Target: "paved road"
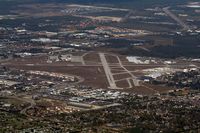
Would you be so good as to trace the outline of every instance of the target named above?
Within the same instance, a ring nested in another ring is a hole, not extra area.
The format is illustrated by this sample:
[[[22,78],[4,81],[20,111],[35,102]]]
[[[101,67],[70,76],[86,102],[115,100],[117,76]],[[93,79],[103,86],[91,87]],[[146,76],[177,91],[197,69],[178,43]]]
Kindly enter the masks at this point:
[[[86,52],[88,53],[84,53],[81,57],[82,63],[82,65],[86,65],[84,58],[87,54],[92,53],[90,52]]]
[[[163,8],[163,11],[174,20],[183,27],[183,30],[191,30],[189,26],[186,24],[174,14],[168,9],[171,7],[167,7]]]
[[[110,88],[115,89],[119,89],[116,85],[115,81],[112,74],[109,65],[108,67],[108,62],[107,61],[104,53],[99,53],[100,59],[102,63],[106,76],[110,86]]]
[[[10,98],[25,102],[26,103],[27,103],[31,104],[20,111],[21,114],[26,114],[26,111],[29,109],[33,108],[36,104],[34,100],[33,100],[31,96],[27,97],[17,96],[9,96],[6,98]]]
[[[23,101],[30,103],[30,105],[19,112],[22,114],[26,114],[26,111],[29,109],[33,108],[36,104],[34,100],[32,99],[27,99],[27,98]]]

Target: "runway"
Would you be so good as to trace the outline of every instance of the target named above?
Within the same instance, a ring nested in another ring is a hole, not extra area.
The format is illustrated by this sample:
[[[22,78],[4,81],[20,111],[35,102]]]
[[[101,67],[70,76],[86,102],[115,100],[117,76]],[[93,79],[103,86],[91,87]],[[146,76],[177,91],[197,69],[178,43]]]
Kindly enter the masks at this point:
[[[102,63],[104,69],[107,79],[107,80],[109,83],[111,89],[119,89],[116,85],[115,81],[112,74],[109,66],[104,53],[99,53],[100,59]]]

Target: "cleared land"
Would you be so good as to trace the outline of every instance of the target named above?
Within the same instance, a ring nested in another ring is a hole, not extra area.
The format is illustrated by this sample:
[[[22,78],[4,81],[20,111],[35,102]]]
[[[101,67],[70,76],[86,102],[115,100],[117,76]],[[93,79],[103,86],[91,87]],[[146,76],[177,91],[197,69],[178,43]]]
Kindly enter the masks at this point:
[[[161,86],[155,86],[148,84],[142,82],[144,81],[140,81],[136,78],[145,75],[142,71],[143,69],[154,68],[160,66],[166,66],[162,64],[148,65],[143,64],[139,65],[131,63],[124,65],[125,58],[121,56],[104,53],[88,52],[90,53],[84,53],[80,55],[81,59],[79,63],[71,62],[63,62],[65,61],[49,63],[46,62],[48,58],[44,56],[21,58],[13,60],[6,61],[1,64],[11,68],[27,70],[34,70],[52,72],[60,73],[69,74],[82,77],[84,81],[78,84],[82,85],[91,86],[95,88],[108,88],[117,89],[121,91],[127,91],[135,93],[144,94],[150,94],[160,92],[164,92],[174,88],[170,88]],[[113,86],[110,85],[109,80]],[[109,69],[109,71],[105,69]],[[106,75],[107,72],[107,77]]]

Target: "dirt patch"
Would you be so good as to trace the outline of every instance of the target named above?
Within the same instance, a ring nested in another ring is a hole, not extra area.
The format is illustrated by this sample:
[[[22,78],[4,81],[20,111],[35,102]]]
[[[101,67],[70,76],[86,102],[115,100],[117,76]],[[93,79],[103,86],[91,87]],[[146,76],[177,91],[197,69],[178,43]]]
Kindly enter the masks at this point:
[[[13,66],[7,66],[9,67],[18,69],[27,70],[33,70],[42,71],[53,72],[65,74],[69,74],[79,76],[83,78],[84,78],[84,82],[83,82],[79,84],[91,86],[95,88],[107,88],[108,85],[106,77],[104,73],[104,71],[102,67],[97,67],[87,66],[81,67],[83,66],[29,66],[17,65]]]
[[[117,87],[124,88],[124,89],[129,87],[129,85],[127,81],[128,80],[124,80],[116,82]]]
[[[128,78],[132,77],[131,76],[130,74],[120,74],[116,75],[113,75],[114,79],[117,80]]]

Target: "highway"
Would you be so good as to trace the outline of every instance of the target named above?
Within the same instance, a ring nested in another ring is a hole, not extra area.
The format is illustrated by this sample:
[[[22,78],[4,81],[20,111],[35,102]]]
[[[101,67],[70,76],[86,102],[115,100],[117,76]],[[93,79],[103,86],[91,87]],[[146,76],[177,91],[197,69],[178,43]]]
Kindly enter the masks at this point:
[[[168,9],[171,7],[166,7],[162,9],[164,10],[163,11],[174,20],[180,25],[183,27],[183,30],[191,30],[189,26],[186,24],[174,14]]]
[[[109,65],[108,67],[108,62],[107,61],[104,53],[99,53],[100,59],[102,63],[104,69],[107,79],[107,80],[109,83],[111,89],[119,89],[116,85],[115,81],[112,74]]]

